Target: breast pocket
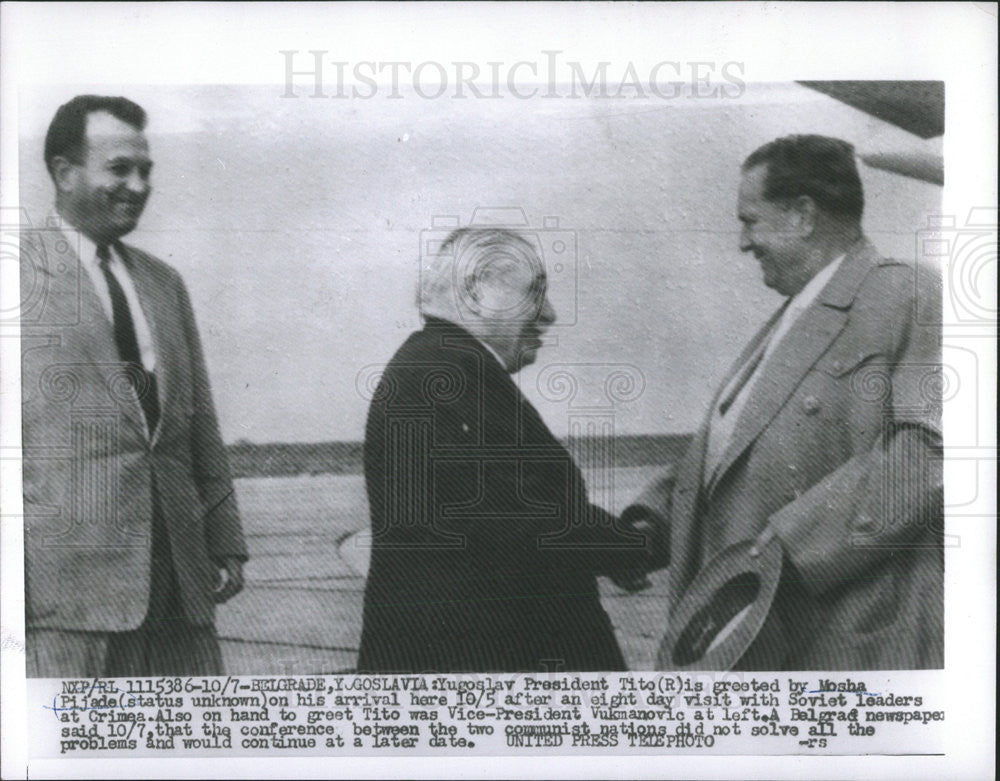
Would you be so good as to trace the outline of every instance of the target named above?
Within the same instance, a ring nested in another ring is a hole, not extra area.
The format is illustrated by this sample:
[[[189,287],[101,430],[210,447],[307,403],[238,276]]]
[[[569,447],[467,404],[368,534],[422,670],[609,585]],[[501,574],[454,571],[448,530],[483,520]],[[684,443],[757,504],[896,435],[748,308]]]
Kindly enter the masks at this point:
[[[864,350],[833,350],[818,363],[797,400],[803,415],[815,417],[829,426],[836,427],[838,437],[853,450],[869,446],[880,433],[885,416],[883,411],[892,394],[892,367],[883,353],[874,349]]]

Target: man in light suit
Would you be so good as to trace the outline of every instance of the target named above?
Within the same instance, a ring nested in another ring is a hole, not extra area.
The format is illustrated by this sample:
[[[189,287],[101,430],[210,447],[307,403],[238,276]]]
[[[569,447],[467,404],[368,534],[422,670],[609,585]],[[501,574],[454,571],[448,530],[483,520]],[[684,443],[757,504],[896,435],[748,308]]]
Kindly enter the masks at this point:
[[[409,337],[386,366],[372,400],[366,430],[364,461],[372,529],[371,562],[366,586],[358,668],[359,673],[623,670],[625,662],[597,591],[596,574],[645,571],[645,539],[623,528],[614,517],[589,503],[581,471],[510,376],[534,359],[555,313],[547,297],[545,268],[535,247],[515,231],[483,227],[453,231],[421,274],[420,304],[425,327]]]
[[[240,592],[247,553],[190,300],[180,276],[169,265],[119,240],[135,228],[150,193],[151,160],[144,132],[146,112],[128,99],[87,95],[74,98],[57,111],[46,136],[45,161],[55,186],[57,215],[45,229],[25,232],[22,244],[22,387],[27,663],[28,677],[221,674],[221,656],[214,628],[214,605]]]
[[[935,668],[943,666],[943,582],[940,369],[940,283],[937,276],[911,264],[883,258],[862,234],[863,193],[851,145],[823,136],[793,136],[775,140],[752,153],[744,163],[738,203],[742,251],[754,253],[767,284],[788,299],[745,348],[714,397],[708,414],[675,472],[650,487],[622,517],[652,524],[657,529],[659,565],[669,564],[671,610],[702,567],[728,545],[756,539],[755,552],[777,539],[784,553],[782,580],[764,630],[739,663],[740,668],[845,670]]]

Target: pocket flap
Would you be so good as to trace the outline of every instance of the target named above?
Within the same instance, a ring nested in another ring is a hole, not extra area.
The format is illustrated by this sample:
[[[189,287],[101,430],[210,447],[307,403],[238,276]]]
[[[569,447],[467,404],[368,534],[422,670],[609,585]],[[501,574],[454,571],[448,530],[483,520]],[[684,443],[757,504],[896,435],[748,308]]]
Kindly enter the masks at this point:
[[[833,351],[822,359],[818,365],[817,369],[833,377],[842,377],[850,374],[864,364],[873,362],[878,363],[881,355],[878,351],[869,349],[858,351]]]

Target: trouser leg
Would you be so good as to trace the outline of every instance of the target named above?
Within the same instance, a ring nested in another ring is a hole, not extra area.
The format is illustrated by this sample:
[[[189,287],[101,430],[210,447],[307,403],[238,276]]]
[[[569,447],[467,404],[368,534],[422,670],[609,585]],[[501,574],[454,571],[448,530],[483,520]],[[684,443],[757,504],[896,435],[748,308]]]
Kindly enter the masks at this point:
[[[26,676],[30,678],[93,678],[102,676],[108,642],[108,635],[100,632],[85,632],[43,629],[28,629],[26,633]]]

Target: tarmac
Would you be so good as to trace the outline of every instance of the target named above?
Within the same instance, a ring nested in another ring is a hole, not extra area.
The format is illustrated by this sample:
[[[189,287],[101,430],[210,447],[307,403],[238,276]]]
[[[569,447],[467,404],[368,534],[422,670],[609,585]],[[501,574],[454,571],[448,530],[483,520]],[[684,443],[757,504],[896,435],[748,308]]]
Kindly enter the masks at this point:
[[[227,674],[300,675],[351,672],[355,666],[361,627],[361,613],[364,584],[363,566],[357,563],[366,556],[354,545],[358,532],[368,529],[369,521],[363,479],[359,474],[237,479],[236,490],[250,553],[244,591],[218,610],[217,623]],[[654,670],[656,650],[666,628],[664,571],[650,575],[651,588],[629,595],[603,577],[599,579],[602,602],[613,623],[629,669]],[[614,469],[613,486],[592,484],[591,501],[619,512],[659,471],[658,466]]]

